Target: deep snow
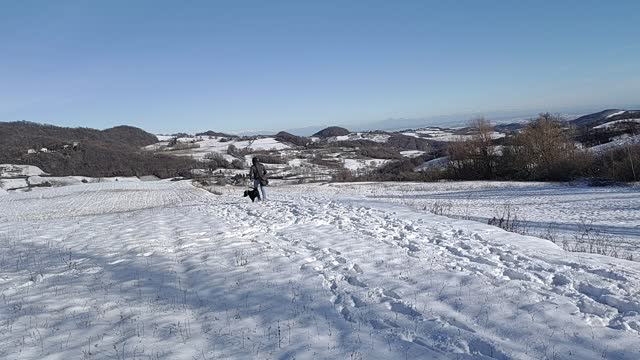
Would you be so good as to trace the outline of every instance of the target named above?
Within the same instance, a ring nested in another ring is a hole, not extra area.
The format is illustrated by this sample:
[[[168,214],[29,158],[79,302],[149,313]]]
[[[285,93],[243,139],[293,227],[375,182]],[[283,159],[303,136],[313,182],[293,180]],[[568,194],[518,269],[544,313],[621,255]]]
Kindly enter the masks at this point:
[[[240,189],[223,187],[223,195],[214,195],[182,181],[96,183],[5,194],[0,201],[0,358],[13,359],[52,358],[132,358],[387,359],[512,359],[637,359],[640,355],[640,263],[596,255],[568,253],[548,241],[506,232],[485,224],[437,216],[378,196],[368,197],[354,189],[325,186],[271,187],[269,204],[253,204],[241,197]]]
[[[400,182],[380,183],[356,183],[334,184],[327,186],[325,190],[337,194],[348,194],[357,193],[366,197],[409,206],[424,212],[430,212],[436,208],[438,213],[455,218],[468,219],[486,223],[494,217],[500,218],[507,209],[515,216],[520,227],[518,231],[531,235],[553,238],[560,245],[568,241],[569,246],[583,238],[602,239],[611,243],[619,252],[618,256],[625,257],[633,256],[640,261],[640,188],[640,184],[621,186],[594,187],[583,184],[529,182],[468,181],[456,182],[405,183]],[[428,162],[424,165],[436,166]]]

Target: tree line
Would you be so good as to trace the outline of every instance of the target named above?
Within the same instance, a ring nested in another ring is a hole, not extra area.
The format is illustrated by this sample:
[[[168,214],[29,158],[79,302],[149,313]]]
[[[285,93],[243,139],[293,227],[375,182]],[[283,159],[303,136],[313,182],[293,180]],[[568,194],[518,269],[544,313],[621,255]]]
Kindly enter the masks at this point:
[[[450,143],[443,148],[439,148],[424,156],[397,161],[362,176],[355,177],[347,171],[340,173],[333,178],[337,181],[431,181],[446,179],[451,180],[504,180],[527,181],[569,181],[579,179],[600,179],[627,182],[640,181],[640,144],[613,147],[609,150],[600,152],[590,151],[579,141],[585,139],[604,138],[602,129],[583,130],[575,128],[558,116],[544,113],[531,120],[521,129],[503,138],[497,138],[492,124],[484,118],[475,119],[469,125],[470,130],[468,135]],[[419,171],[414,170],[426,161],[438,158],[446,157],[445,165]],[[626,134],[639,135],[635,125],[624,130]],[[611,129],[609,139],[613,135],[620,134],[620,129]]]

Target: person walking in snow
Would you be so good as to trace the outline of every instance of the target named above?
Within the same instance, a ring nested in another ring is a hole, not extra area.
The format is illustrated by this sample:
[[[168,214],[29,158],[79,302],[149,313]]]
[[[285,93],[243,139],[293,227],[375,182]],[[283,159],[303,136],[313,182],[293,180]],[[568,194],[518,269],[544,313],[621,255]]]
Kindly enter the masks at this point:
[[[254,189],[261,191],[261,201],[266,201],[267,200],[265,188],[268,185],[267,172],[263,164],[260,163],[257,157],[254,157],[252,160],[253,165],[251,166],[249,176],[253,183]]]

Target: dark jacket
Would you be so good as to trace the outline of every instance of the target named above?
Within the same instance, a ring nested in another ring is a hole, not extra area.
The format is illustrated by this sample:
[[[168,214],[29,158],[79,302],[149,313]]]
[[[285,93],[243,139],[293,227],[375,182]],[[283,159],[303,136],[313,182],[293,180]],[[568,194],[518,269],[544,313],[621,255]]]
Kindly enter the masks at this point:
[[[265,182],[267,179],[267,172],[263,164],[259,163],[252,165],[250,169],[250,178],[254,180],[261,180],[261,182]]]

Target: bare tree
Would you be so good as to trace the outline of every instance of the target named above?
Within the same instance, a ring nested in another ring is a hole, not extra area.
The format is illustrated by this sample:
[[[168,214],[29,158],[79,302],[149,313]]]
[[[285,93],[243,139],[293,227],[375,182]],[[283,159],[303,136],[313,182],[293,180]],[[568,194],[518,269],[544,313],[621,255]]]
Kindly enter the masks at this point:
[[[467,138],[452,142],[448,145],[447,154],[449,158],[449,168],[455,178],[469,179],[491,179],[495,178],[497,162],[497,153],[492,136],[494,131],[494,127],[490,122],[483,118],[478,118],[471,121],[469,125],[472,134]]]
[[[570,131],[558,116],[554,116],[548,113],[544,113],[527,125],[521,133],[516,136],[514,143],[510,150],[511,156],[509,165],[519,169],[524,178],[530,180],[566,180],[576,176],[584,165],[587,155],[579,150],[576,144],[570,137]]]

